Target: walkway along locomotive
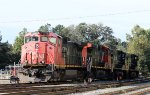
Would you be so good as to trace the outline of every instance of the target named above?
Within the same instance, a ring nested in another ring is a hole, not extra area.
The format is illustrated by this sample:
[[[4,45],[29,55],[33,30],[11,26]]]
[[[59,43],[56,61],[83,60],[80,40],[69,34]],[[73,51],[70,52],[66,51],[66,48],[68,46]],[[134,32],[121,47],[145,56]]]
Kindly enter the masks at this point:
[[[137,66],[138,56],[137,56],[133,54],[128,54],[124,52],[117,50],[111,50],[107,47],[103,45],[94,46],[91,43],[75,42],[68,40],[68,38],[63,38],[60,36],[52,32],[33,32],[31,33],[27,33],[24,38],[24,45],[22,46],[21,59],[22,68],[18,75],[18,78],[19,76],[21,82],[43,82],[57,80],[82,80],[88,77],[90,77],[94,79],[102,79],[106,78],[113,79],[122,79],[133,78],[138,77],[138,71]]]

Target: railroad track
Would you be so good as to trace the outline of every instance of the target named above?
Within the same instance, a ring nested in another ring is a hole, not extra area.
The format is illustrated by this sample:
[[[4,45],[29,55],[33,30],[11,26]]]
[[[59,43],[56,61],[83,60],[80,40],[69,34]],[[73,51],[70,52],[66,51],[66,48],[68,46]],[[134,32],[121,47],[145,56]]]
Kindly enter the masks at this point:
[[[111,90],[109,91],[111,92],[105,92],[100,95],[121,95],[119,94],[126,95],[124,94],[129,95],[144,95],[146,93],[150,92],[150,83],[148,84],[140,85],[136,86],[124,87],[115,88]]]
[[[56,85],[58,83],[55,83],[55,85],[49,84],[42,83],[36,84],[18,84],[4,85],[0,85],[0,94],[3,95],[3,94],[8,95],[36,95],[34,94],[43,95],[59,95],[66,94],[77,93],[81,93],[83,92],[96,90],[98,89],[111,88],[124,86],[136,84],[145,83],[149,82],[150,80],[149,78],[141,79],[126,81],[121,81],[119,82],[115,81],[106,83],[94,82],[91,84],[86,85],[84,84],[78,83],[80,84],[66,84]],[[102,95],[107,95],[122,94],[126,93],[140,89],[145,89],[147,90],[143,90],[142,92],[134,92],[137,93],[132,95],[136,95],[142,93],[142,94],[145,93],[149,92],[150,89],[147,89],[145,88],[150,88],[150,85],[144,85],[142,86],[131,88],[121,90],[117,90],[110,92],[102,93]]]

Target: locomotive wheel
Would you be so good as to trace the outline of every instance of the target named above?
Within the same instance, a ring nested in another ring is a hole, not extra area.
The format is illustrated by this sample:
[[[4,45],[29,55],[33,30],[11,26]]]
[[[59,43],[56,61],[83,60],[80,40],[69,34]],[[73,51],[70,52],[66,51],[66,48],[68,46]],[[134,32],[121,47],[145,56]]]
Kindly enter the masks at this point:
[[[130,72],[130,78],[132,79],[137,77],[137,73],[135,72]]]
[[[123,80],[123,76],[124,76],[123,72],[118,72],[120,71],[116,72],[116,75],[115,73],[116,76],[115,75],[117,81],[122,80]]]
[[[106,71],[102,70],[98,70],[96,73],[96,78],[99,79],[105,79],[106,77]]]

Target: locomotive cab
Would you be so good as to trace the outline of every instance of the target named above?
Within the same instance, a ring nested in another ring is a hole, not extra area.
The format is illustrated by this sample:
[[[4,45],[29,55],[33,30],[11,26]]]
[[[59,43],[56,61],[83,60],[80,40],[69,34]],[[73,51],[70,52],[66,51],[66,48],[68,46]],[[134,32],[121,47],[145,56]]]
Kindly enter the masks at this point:
[[[24,45],[22,47],[22,54],[21,63],[24,65],[34,65],[42,63],[44,63],[45,59],[44,61],[45,56],[44,48],[43,46],[41,51],[39,47],[42,45],[40,44],[44,44],[46,45],[47,40],[48,42],[48,36],[45,34],[41,34],[41,36],[39,32],[38,34],[36,33],[29,33],[25,35],[24,40]]]
[[[122,68],[124,66],[122,65],[126,65],[125,64],[126,53],[122,51],[118,50],[117,51],[117,59],[118,61],[116,65],[116,68]]]
[[[29,33],[25,35],[24,40],[24,46],[23,44],[22,48],[21,63],[24,65],[28,66],[32,65],[32,66],[36,65],[40,66],[38,65],[44,65],[42,66],[56,63],[60,63],[62,62],[58,62],[59,56],[61,56],[61,36],[60,38],[57,34],[49,32],[39,32],[37,33]],[[53,54],[56,53],[55,55]]]
[[[100,48],[99,52],[100,54],[99,53],[100,57],[99,55],[100,59],[99,57],[100,61],[100,66],[108,68],[111,68],[112,61],[111,58],[111,52],[109,48],[107,46],[101,45]]]

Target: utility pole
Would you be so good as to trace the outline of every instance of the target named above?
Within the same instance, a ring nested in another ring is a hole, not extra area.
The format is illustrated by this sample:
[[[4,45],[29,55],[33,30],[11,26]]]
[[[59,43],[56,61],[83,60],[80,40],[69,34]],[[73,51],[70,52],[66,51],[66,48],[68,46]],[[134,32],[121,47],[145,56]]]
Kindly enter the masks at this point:
[[[2,70],[0,70],[1,78],[2,80]]]
[[[13,75],[16,76],[16,72],[15,63],[14,61],[14,70]]]

